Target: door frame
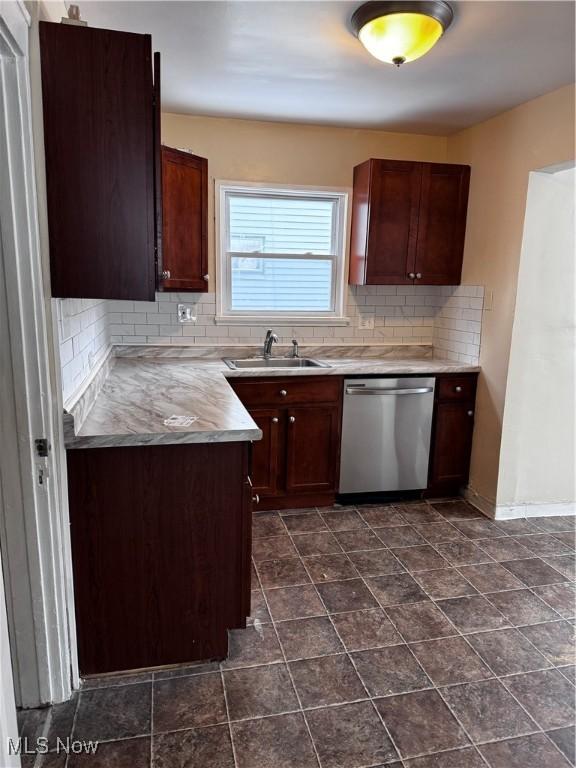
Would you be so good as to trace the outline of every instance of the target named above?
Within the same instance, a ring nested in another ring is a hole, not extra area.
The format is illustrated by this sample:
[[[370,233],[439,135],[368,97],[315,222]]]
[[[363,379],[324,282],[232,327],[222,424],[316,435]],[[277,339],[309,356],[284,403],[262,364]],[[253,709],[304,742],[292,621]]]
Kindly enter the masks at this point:
[[[40,240],[33,137],[30,61],[31,18],[22,0],[0,0],[0,167],[0,293],[1,375],[0,422],[3,442],[0,454],[0,536],[16,703],[27,708],[66,700],[78,683],[69,536],[63,460],[64,453],[58,389],[48,284],[44,278]],[[51,448],[45,458],[38,456],[34,440],[44,437]]]

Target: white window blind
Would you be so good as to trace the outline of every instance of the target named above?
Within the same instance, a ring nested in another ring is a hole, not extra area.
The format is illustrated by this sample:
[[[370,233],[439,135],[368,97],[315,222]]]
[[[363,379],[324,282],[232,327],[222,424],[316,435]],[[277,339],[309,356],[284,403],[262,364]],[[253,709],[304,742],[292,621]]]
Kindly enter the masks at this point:
[[[341,306],[346,193],[313,191],[298,189],[262,189],[257,187],[223,186],[220,194],[221,248],[221,314],[225,316],[262,316],[269,317],[334,316],[341,315]]]

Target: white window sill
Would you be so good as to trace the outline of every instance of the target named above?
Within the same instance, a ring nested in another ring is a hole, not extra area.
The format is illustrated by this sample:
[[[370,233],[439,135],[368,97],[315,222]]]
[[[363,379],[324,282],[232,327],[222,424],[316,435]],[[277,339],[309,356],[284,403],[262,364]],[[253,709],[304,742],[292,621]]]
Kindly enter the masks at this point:
[[[322,316],[318,317],[308,316],[292,316],[292,317],[268,315],[245,316],[234,315],[236,316],[215,316],[215,324],[220,325],[251,325],[262,326],[272,324],[278,326],[346,326],[350,325],[350,318],[346,317],[330,317]]]

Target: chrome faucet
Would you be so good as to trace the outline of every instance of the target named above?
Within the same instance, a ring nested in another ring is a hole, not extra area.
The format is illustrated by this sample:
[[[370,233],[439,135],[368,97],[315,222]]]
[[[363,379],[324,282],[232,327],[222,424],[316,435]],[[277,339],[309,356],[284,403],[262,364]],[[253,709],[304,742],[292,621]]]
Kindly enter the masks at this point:
[[[264,359],[270,359],[271,355],[272,345],[274,342],[278,343],[278,336],[271,330],[273,329],[268,329],[266,335],[263,347],[263,355]]]
[[[299,345],[297,339],[292,339],[292,346],[293,344],[292,353],[292,358],[298,358],[299,356]]]

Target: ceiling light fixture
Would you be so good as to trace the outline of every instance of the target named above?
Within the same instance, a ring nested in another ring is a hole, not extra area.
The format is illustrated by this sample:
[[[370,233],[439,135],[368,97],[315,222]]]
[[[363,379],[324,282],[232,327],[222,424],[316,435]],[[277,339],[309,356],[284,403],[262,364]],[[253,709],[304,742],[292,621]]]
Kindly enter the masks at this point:
[[[400,67],[403,63],[416,60],[428,52],[436,43],[452,22],[453,12],[450,4],[438,0],[426,1],[392,1],[385,2],[366,2],[357,9],[352,16],[351,23],[354,32],[367,50],[377,59]]]

